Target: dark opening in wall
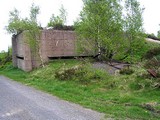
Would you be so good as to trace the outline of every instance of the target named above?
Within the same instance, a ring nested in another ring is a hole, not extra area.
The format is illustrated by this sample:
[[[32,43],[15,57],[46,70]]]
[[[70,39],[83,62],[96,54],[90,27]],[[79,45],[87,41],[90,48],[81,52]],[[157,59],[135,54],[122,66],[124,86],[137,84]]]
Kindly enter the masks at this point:
[[[94,57],[92,56],[63,56],[59,57],[48,57],[49,60],[60,59],[72,59],[81,58]]]
[[[24,57],[18,56],[15,57],[22,60],[24,60]]]
[[[62,56],[60,57],[48,57],[49,60],[60,59],[72,59],[76,57],[70,56]]]

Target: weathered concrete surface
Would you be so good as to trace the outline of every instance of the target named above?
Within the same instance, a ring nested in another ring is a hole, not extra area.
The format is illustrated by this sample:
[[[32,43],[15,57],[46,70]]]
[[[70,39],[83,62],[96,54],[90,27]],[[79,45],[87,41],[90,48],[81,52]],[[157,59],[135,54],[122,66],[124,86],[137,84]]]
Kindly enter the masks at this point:
[[[104,115],[100,113],[93,111],[89,109],[86,109],[78,105],[62,100],[58,98],[45,93],[41,92],[29,87],[23,85],[16,82],[12,81],[5,77],[1,76],[0,77],[0,120],[100,120]]]
[[[33,51],[28,42],[28,41],[24,31],[20,34],[12,37],[13,58],[13,65],[25,71],[31,71],[32,69],[37,67],[40,66],[41,62],[40,59],[41,60],[44,62],[48,62],[49,60],[49,58],[56,57],[67,57],[82,56],[76,52],[76,35],[74,31],[56,30],[50,29],[48,30],[42,30],[41,33],[39,43],[39,48],[40,48],[38,52],[33,52]],[[41,55],[41,59],[39,55]],[[38,54],[39,52],[40,54]]]
[[[26,36],[22,33],[20,34],[16,36],[14,36],[16,35],[12,36],[12,61],[14,66],[26,71],[28,71],[32,70],[32,64],[31,59],[32,61],[31,55],[31,51],[29,46],[25,40],[26,40],[25,37]]]

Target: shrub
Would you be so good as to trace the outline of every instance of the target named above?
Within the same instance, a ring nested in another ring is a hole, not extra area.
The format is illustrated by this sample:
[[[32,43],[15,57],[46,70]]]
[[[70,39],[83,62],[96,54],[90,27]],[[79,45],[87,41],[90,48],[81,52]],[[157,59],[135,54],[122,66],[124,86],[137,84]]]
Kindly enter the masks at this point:
[[[155,40],[158,40],[159,42],[160,39],[153,34],[149,34],[145,36],[147,36],[147,38],[150,38]]]
[[[123,74],[130,75],[135,72],[134,71],[134,70],[128,67],[125,67],[120,70],[120,74]]]
[[[144,56],[144,58],[149,59],[153,58],[155,56],[160,55],[160,47],[156,47],[158,48],[154,48],[148,51],[147,52]]]
[[[73,79],[73,77],[79,75],[80,73],[83,77],[84,72],[82,72],[82,67],[83,66],[73,66],[75,67],[68,68],[64,68],[57,70],[56,70],[55,74],[55,78],[57,78],[61,80],[66,80]],[[81,72],[79,72],[80,70]]]
[[[160,47],[152,49],[146,53],[145,58],[147,59],[149,59],[145,62],[144,67],[149,70],[146,70],[149,72],[148,76],[152,76],[156,78],[160,78]],[[154,71],[150,73],[149,71]]]
[[[74,26],[69,26],[58,24],[57,24],[52,28],[55,30],[65,30],[74,31],[75,30]]]
[[[93,81],[100,80],[102,80],[106,78],[108,74],[104,71],[96,69],[92,69],[90,66],[86,65],[85,66],[83,65],[77,65],[69,68],[65,68],[59,69],[55,71],[55,78],[57,78],[59,80],[74,80],[79,82],[86,83]]]
[[[142,89],[144,88],[159,89],[160,87],[160,61],[156,60],[158,59],[153,58],[150,60],[146,61],[144,65],[145,69],[141,70],[142,71],[138,70],[136,72],[136,76],[137,76],[135,81],[130,84],[130,88],[136,90]]]
[[[12,49],[10,48],[9,47],[8,52],[3,51],[3,52],[0,53],[0,68],[6,67],[5,66],[6,64],[11,62],[12,58],[12,54],[11,53]]]
[[[151,58],[153,59],[146,61],[146,63],[144,65],[145,68],[150,69],[158,70],[158,69],[160,66],[160,61],[155,58]]]

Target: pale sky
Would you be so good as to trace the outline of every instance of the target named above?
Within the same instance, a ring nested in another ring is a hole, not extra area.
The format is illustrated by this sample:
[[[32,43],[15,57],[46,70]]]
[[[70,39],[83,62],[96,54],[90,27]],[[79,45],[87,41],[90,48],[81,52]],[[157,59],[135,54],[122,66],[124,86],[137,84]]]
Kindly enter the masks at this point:
[[[59,9],[61,6],[62,3],[65,9],[66,9],[68,14],[67,19],[67,24],[69,25],[73,24],[73,20],[74,22],[78,17],[83,5],[82,0],[2,0],[4,1],[1,0],[0,7],[0,51],[5,50],[7,50],[8,46],[11,46],[11,35],[7,34],[7,33],[4,28],[7,25],[9,17],[9,11],[11,11],[15,8],[17,8],[20,12],[21,10],[21,17],[25,17],[29,16],[29,11],[30,7],[33,2],[37,5],[40,6],[40,10],[41,12],[39,16],[38,20],[44,28],[47,24],[52,13],[53,14],[58,15]],[[152,33],[156,34],[159,29],[160,31],[160,25],[159,27],[160,21],[160,17],[159,13],[160,9],[160,0],[139,0],[141,4],[141,6],[145,8],[144,15],[143,13],[144,24],[144,28],[147,33]]]

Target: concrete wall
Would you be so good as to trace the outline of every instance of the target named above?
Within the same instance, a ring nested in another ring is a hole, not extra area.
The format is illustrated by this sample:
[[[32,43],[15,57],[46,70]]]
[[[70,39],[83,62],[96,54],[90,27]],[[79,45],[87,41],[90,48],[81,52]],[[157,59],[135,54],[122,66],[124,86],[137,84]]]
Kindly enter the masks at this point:
[[[44,57],[55,57],[70,56],[74,56],[76,55],[75,48],[75,38],[76,40],[75,33],[72,31],[67,31],[51,30],[45,30],[47,31],[43,31],[42,38],[45,38],[43,39],[42,40],[42,48],[43,56],[45,55],[43,54],[48,55]]]
[[[22,32],[21,34],[15,36],[15,34],[12,38],[12,50],[13,48],[12,53],[13,64],[16,68],[17,67],[25,71],[30,71],[32,70],[31,57],[31,53],[29,45],[25,42],[26,38],[25,40],[25,36]]]
[[[56,57],[66,57],[77,56],[75,45],[76,37],[75,32],[73,31],[54,30],[50,29],[51,30],[42,30],[41,33],[39,45],[40,46],[40,50],[39,52],[44,62],[48,62],[49,60],[49,58]],[[27,44],[27,40],[25,34],[25,32],[24,32],[20,34],[12,37],[13,58],[13,65],[25,71],[30,71],[34,68],[38,67],[41,63],[40,58],[38,54],[38,52],[34,52],[29,46],[29,44]]]

